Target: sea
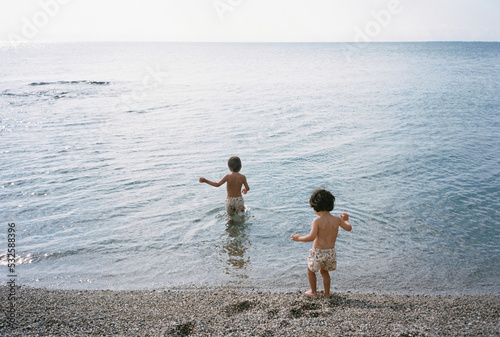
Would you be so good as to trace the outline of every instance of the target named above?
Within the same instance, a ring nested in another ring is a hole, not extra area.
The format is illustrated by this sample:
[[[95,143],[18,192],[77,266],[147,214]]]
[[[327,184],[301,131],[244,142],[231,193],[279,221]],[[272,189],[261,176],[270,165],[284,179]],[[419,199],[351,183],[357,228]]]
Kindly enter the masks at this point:
[[[353,231],[340,231],[336,245],[338,269],[331,273],[333,291],[414,294],[500,294],[500,43],[462,42],[398,43],[209,43],[89,42],[83,43],[3,42],[0,51],[0,285],[14,279],[17,285],[55,289],[161,290],[219,286],[276,291],[308,290],[306,259],[312,243],[292,242],[291,234],[307,234],[316,215],[308,203],[312,191],[322,186],[337,197],[332,214],[349,213]],[[229,172],[226,161],[232,156],[239,156],[251,190],[244,197],[247,210],[242,216],[230,217],[225,212],[225,186],[217,188],[198,182],[200,176],[216,182]]]

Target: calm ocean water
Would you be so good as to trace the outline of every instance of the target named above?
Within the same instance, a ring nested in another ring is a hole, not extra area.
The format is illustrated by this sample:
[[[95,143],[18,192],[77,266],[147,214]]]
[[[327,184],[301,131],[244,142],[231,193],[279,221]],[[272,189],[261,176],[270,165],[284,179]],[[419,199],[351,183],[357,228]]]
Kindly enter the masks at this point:
[[[0,202],[2,227],[0,231],[2,283],[7,283],[7,223],[16,223],[17,274],[19,284],[66,289],[161,289],[189,285],[226,285],[275,289],[307,289],[306,258],[311,243],[290,242],[290,233],[307,234],[315,214],[307,203],[312,190],[323,185],[338,198],[333,214],[349,211],[354,231],[340,233],[337,243],[338,270],[332,274],[334,290],[418,293],[500,293],[500,43],[260,44],[78,43],[30,43],[17,45],[0,44]],[[240,155],[251,190],[244,198],[248,210],[243,221],[229,220],[224,211],[225,189],[197,183],[200,176],[216,181],[228,172],[226,161],[231,155]]]

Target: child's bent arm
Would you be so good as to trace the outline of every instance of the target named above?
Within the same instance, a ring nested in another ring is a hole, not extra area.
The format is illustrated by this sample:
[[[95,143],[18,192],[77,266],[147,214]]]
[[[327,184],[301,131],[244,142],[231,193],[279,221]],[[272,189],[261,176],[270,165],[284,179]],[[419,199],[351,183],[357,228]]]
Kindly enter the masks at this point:
[[[340,220],[340,225],[343,229],[347,231],[351,231],[352,230],[352,226],[349,220],[347,219],[349,218],[348,213],[342,213],[340,217],[341,221]]]
[[[245,176],[243,183],[245,187],[242,191],[244,195],[245,194],[250,190],[250,188],[247,182],[246,178]]]
[[[352,226],[350,222],[348,221],[342,221],[340,225],[343,229],[347,231],[351,231],[352,230]]]

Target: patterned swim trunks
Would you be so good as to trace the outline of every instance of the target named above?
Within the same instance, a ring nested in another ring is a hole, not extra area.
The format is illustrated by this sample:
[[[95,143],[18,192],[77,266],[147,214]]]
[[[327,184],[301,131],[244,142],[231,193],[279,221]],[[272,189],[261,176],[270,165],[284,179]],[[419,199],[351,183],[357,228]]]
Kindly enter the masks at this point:
[[[336,270],[336,252],[334,248],[330,249],[323,249],[313,248],[309,250],[309,254],[307,262],[307,265],[310,270],[314,272],[318,272],[322,268],[328,271]]]
[[[225,203],[227,213],[232,216],[235,212],[238,213],[244,212],[245,208],[244,201],[242,197],[227,197]]]

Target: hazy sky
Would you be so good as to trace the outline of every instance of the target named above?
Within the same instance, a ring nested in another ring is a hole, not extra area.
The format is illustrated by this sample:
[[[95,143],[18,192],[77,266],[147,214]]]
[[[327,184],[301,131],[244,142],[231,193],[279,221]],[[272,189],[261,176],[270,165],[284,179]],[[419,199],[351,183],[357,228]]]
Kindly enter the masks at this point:
[[[345,42],[360,41],[500,41],[500,26],[498,18],[500,7],[500,0],[292,0],[0,0],[0,40],[55,41],[100,41],[104,40],[157,41],[341,41]]]

